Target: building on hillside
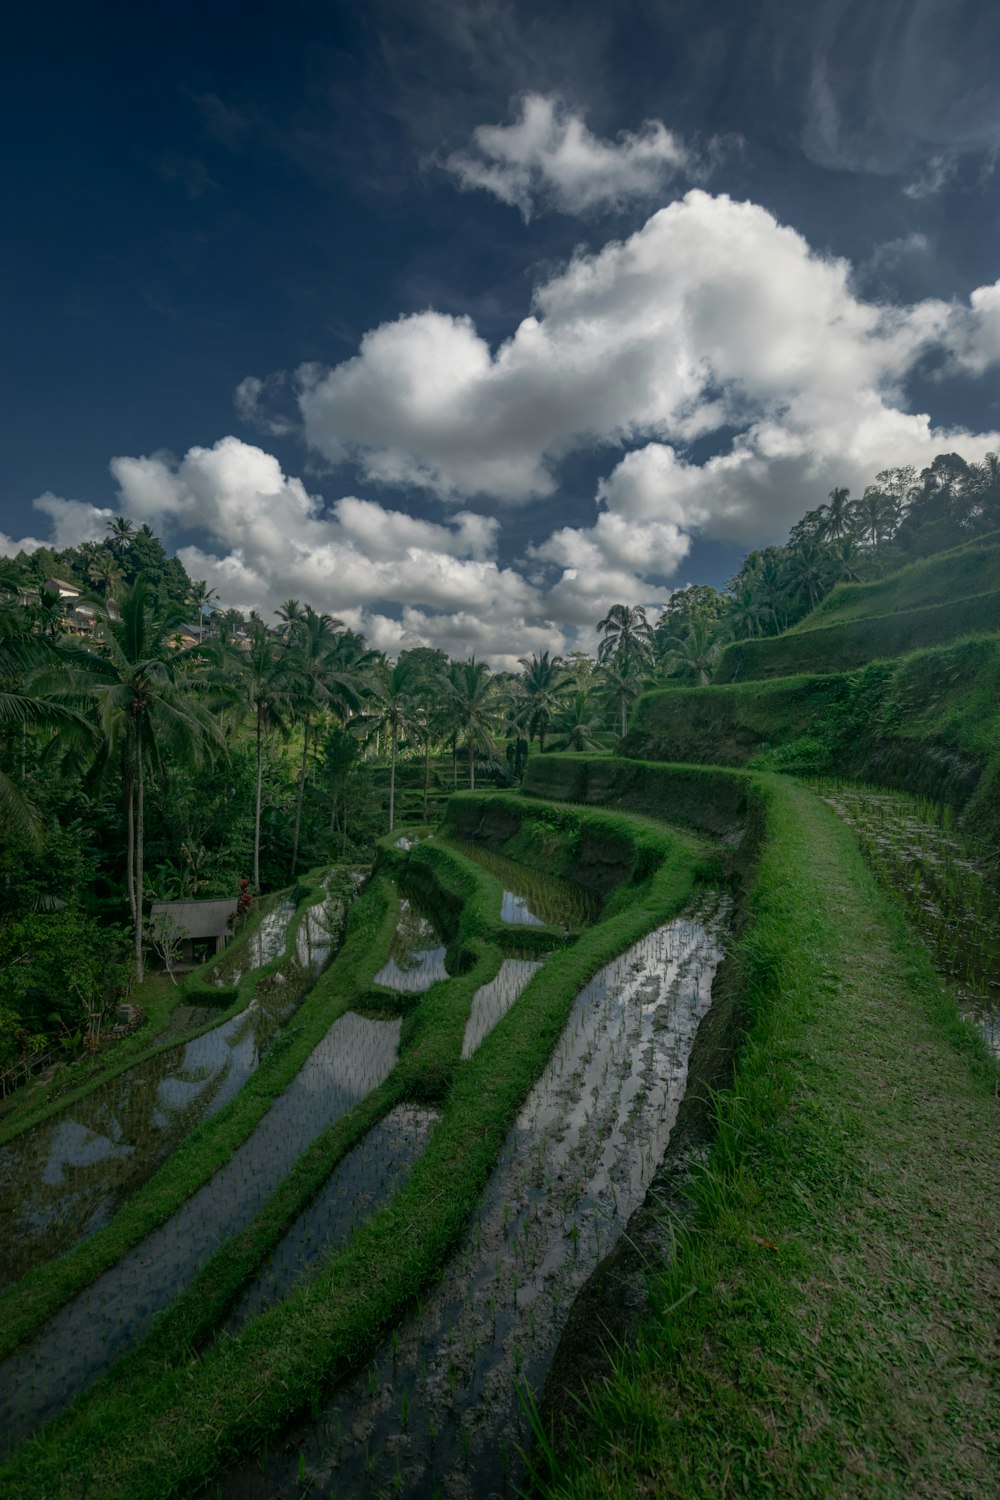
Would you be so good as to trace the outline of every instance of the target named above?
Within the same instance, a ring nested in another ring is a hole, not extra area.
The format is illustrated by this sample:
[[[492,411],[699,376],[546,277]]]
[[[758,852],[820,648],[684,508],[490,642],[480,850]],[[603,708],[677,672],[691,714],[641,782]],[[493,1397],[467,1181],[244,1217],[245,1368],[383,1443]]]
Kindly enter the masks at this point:
[[[164,935],[176,930],[178,947],[177,958],[170,964],[174,969],[192,967],[214,956],[222,950],[232,933],[232,924],[237,913],[238,897],[224,899],[161,901],[153,902],[150,914],[150,927]]]
[[[57,595],[65,605],[72,607],[80,597],[82,593],[82,589],[72,582],[53,577],[45,580],[43,587],[45,591]]]

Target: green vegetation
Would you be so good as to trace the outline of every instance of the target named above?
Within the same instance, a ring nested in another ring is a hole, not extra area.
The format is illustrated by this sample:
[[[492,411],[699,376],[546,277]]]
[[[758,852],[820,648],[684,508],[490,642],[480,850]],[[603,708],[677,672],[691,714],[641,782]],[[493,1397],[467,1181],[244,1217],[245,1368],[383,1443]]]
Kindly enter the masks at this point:
[[[30,1337],[52,1313],[114,1263],[130,1248],[163,1222],[233,1154],[314,1049],[337,1015],[349,1008],[351,998],[363,989],[372,971],[372,948],[382,952],[396,916],[385,891],[378,886],[367,889],[350,908],[344,946],[272,1047],[266,1059],[229,1104],[195,1130],[157,1173],[130,1199],[106,1227],[55,1262],[37,1266],[0,1297],[3,1320],[0,1342],[0,1357]],[[254,989],[281,965],[281,957],[245,977],[242,1004],[248,1004]],[[292,952],[307,901],[289,930],[285,952]]]
[[[668,1264],[653,1273],[649,1320],[612,1354],[609,1377],[593,1387],[582,1411],[570,1404],[551,1475],[539,1490],[549,1497],[773,1495],[995,1494],[999,1481],[989,1354],[994,1340],[998,1269],[980,1230],[999,1210],[996,1166],[996,1070],[889,899],[868,874],[850,833],[815,796],[799,788],[762,783],[768,806],[767,833],[747,907],[739,953],[752,1020],[733,1088],[718,1099],[716,1136],[707,1168],[690,1179],[691,1214],[662,1233]]]
[[[584,814],[576,822],[606,826],[636,851],[628,900],[603,921],[557,951],[470,1059],[461,1061],[462,1037],[474,990],[497,971],[502,952],[481,933],[498,929],[490,881],[472,864],[444,849],[427,856],[420,845],[404,863],[424,866],[437,882],[441,910],[451,901],[464,971],[431,989],[406,1019],[399,1069],[377,1099],[370,1099],[361,1116],[320,1141],[300,1161],[281,1196],[240,1240],[233,1268],[216,1259],[197,1284],[206,1299],[201,1314],[190,1296],[155,1327],[148,1341],[2,1470],[5,1493],[71,1495],[87,1482],[107,1497],[184,1494],[276,1432],[290,1417],[308,1408],[331,1377],[356,1364],[452,1249],[473,1207],[518,1106],[545,1063],[579,989],[598,968],[689,900],[697,882],[717,869],[699,843],[642,819]],[[201,1341],[292,1215],[363,1126],[401,1096],[444,1104],[443,1118],[405,1187],[390,1206],[369,1219],[313,1281],[232,1338],[193,1353],[183,1318],[189,1312],[195,1338]],[[377,881],[355,907],[347,946],[316,989],[328,998],[325,1022],[364,992],[387,945],[395,914]],[[570,830],[574,819],[562,808],[551,809],[552,828]],[[305,1022],[285,1055],[298,1057]],[[136,1378],[145,1375],[143,1399],[136,1399]],[[403,851],[386,850],[386,857],[403,862]]]

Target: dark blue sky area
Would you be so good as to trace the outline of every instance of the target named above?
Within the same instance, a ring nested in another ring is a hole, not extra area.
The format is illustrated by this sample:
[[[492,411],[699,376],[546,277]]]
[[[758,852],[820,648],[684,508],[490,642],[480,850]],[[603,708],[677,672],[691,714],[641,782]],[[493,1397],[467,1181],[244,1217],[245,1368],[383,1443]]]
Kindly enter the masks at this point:
[[[753,199],[804,235],[814,250],[850,257],[865,297],[900,301],[960,297],[997,278],[998,10],[986,4],[781,4],[456,4],[405,4],[22,9],[5,34],[3,224],[0,240],[5,438],[0,459],[0,530],[42,534],[29,502],[44,490],[102,505],[114,503],[109,458],[212,443],[227,433],[262,442],[235,414],[232,392],[242,377],[349,358],[366,329],[424,307],[470,316],[492,344],[510,334],[528,310],[532,287],[575,250],[626,236],[649,216],[650,204],[587,220],[554,211],[526,226],[515,211],[484,193],[462,193],[434,161],[466,144],[475,125],[506,120],[511,97],[527,89],[560,96],[601,137],[657,117],[686,137],[742,136],[711,178],[710,190]],[[585,454],[564,493],[512,514],[501,545],[509,556],[594,503]],[[265,446],[327,498],[373,491],[349,467],[331,476],[294,436],[268,438]],[[979,382],[935,393],[935,420],[1000,426],[994,390]],[[441,510],[418,493],[380,492],[379,499],[431,516]],[[718,545],[703,554],[713,571],[727,570],[739,548]]]

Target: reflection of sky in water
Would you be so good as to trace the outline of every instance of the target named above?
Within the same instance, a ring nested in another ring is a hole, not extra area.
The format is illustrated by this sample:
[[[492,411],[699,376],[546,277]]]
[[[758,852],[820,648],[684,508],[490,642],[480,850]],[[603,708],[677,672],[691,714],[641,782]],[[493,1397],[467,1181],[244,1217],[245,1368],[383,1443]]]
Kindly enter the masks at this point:
[[[89,1166],[98,1162],[129,1155],[134,1148],[129,1144],[121,1141],[121,1127],[115,1118],[109,1124],[109,1134],[96,1133],[73,1119],[60,1121],[53,1133],[50,1152],[41,1179],[49,1186],[61,1186],[64,1182],[64,1168]]]
[[[494,979],[475,991],[463,1041],[462,1058],[468,1058],[507,1012],[526,987],[533,974],[542,966],[540,961],[504,959]]]
[[[389,959],[374,977],[374,983],[402,992],[419,993],[425,991],[433,984],[448,977],[445,965],[446,945],[442,944],[431,922],[419,913],[410,901],[404,898],[401,903],[400,918],[391,945]]]
[[[527,899],[508,890],[504,890],[502,898],[501,907],[501,919],[505,922],[511,924],[534,926],[543,926],[543,921],[531,909]]]
[[[245,1227],[282,1182],[307,1145],[389,1075],[397,1057],[401,1020],[376,1021],[348,1012],[335,1021],[304,1065],[233,1156],[166,1222],[54,1316],[37,1339],[3,1365],[0,1423],[11,1437],[22,1436],[69,1400],[139,1338],[157,1312],[169,1305],[227,1237]]]

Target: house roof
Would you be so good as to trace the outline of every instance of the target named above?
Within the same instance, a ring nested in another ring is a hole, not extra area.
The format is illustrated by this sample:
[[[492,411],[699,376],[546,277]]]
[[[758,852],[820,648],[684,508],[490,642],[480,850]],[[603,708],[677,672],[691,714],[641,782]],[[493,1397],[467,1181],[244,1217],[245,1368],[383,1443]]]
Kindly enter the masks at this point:
[[[197,939],[220,936],[229,932],[229,919],[237,911],[238,897],[223,899],[199,900],[158,901],[152,903],[150,918],[154,922],[158,916],[169,917],[190,939]]]

